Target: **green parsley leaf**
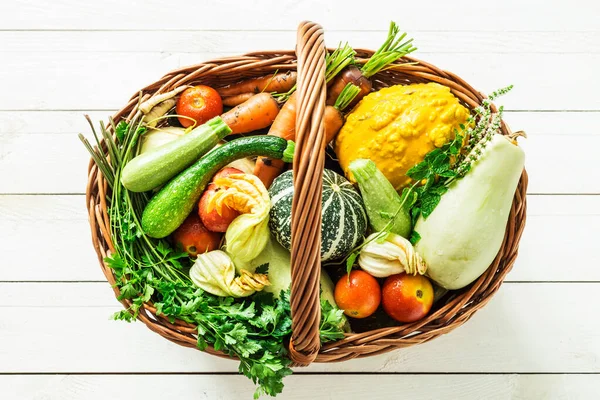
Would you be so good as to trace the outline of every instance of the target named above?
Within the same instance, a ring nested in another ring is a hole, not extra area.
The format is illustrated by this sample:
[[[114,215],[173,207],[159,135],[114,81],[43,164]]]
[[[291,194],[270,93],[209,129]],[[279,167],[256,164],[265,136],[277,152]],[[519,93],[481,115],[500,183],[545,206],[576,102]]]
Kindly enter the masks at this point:
[[[120,121],[116,127],[115,132],[116,135],[119,142],[123,142],[126,133],[129,127],[128,123],[123,120],[121,121]]]
[[[159,241],[156,247],[156,249],[159,253],[165,257],[168,256],[171,251],[170,247],[167,245],[165,241]]]
[[[197,340],[197,348],[202,351],[206,350],[206,349],[208,346],[208,344],[201,334],[199,334]]]
[[[134,315],[127,309],[123,309],[113,314],[111,318],[114,320],[120,320],[128,322],[132,322],[136,319]]]
[[[131,282],[127,282],[120,287],[120,291],[121,293],[119,297],[118,296],[118,300],[131,299],[137,296],[138,295],[138,291],[135,285]]]
[[[346,322],[346,321],[343,315],[343,311],[337,307],[332,305],[326,299],[321,299],[321,307],[322,317],[320,329],[320,338],[322,342],[326,342],[338,340],[344,338],[344,332],[343,328]]]

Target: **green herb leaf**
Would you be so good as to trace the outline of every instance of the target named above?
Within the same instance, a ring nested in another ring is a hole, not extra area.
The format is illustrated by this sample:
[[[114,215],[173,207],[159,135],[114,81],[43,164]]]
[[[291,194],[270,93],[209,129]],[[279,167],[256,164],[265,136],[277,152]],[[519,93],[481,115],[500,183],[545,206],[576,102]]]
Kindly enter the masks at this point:
[[[118,300],[131,299],[138,296],[138,291],[135,285],[131,282],[126,282],[128,283],[123,284],[120,288],[121,295],[118,298]]]
[[[208,346],[208,344],[199,332],[199,334],[197,340],[197,348],[202,351],[206,350],[206,349]]]
[[[441,177],[450,178],[455,177],[458,175],[455,171],[451,170],[446,170],[444,171],[438,172],[438,175]]]
[[[268,274],[269,267],[269,263],[265,263],[263,264],[262,264],[257,267],[256,268],[255,273],[264,274]]]
[[[429,167],[427,163],[426,162],[422,162],[417,164],[408,170],[406,174],[407,176],[416,181],[419,181],[426,178],[428,176],[429,172]]]
[[[120,121],[115,130],[115,132],[116,136],[119,141],[119,142],[123,142],[124,138],[129,126],[123,119],[122,121]]]
[[[426,218],[432,213],[435,208],[439,203],[441,199],[441,195],[434,192],[430,192],[423,196],[421,200],[421,212],[424,218]]]
[[[413,246],[417,244],[417,243],[421,238],[420,234],[417,231],[413,230],[410,237],[410,241]]]
[[[113,314],[111,318],[114,320],[120,320],[128,322],[134,322],[136,318],[128,309],[124,309],[117,312]]]
[[[359,255],[359,251],[354,251],[356,252],[351,253],[346,260],[346,268],[347,274],[350,274],[351,271],[357,258]]]
[[[330,304],[327,300],[321,299],[321,308],[322,316],[320,328],[320,337],[322,342],[326,342],[338,340],[344,338],[344,333],[343,328],[345,324],[345,319],[343,315],[343,311],[337,307]]]
[[[152,296],[154,292],[154,288],[153,287],[149,285],[145,285],[144,288],[142,298],[143,302],[147,302],[150,301],[151,297]]]
[[[421,213],[421,208],[418,206],[416,206],[411,209],[411,213],[412,225],[415,226],[419,217]]]

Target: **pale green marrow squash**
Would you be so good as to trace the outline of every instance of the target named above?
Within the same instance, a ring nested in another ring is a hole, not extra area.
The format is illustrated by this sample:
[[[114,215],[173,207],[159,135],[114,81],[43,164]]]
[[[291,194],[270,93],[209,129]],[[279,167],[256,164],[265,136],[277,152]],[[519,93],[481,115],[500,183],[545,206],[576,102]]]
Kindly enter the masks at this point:
[[[496,133],[482,152],[481,156],[472,166],[470,171],[461,179],[454,182],[442,197],[440,202],[433,212],[425,219],[420,216],[414,228],[421,237],[415,248],[427,264],[427,275],[441,286],[451,290],[463,288],[481,276],[494,260],[501,246],[516,188],[523,170],[525,157],[523,150],[507,137]]]

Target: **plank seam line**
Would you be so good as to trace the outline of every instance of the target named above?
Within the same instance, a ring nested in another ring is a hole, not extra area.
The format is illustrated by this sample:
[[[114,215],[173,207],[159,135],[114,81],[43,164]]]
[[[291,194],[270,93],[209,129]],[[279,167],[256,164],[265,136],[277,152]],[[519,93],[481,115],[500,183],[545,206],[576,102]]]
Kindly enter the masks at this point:
[[[85,192],[64,192],[50,193],[34,192],[30,193],[24,192],[18,192],[4,193],[0,192],[0,196],[85,196]],[[527,196],[600,196],[600,192],[596,193],[595,192],[587,193],[571,193],[567,192],[565,193],[527,193]]]
[[[0,284],[108,284],[106,280],[51,280],[0,280]],[[505,280],[502,284],[600,284],[600,280],[583,280],[565,281],[553,280],[549,281],[537,280]]]
[[[22,109],[0,109],[0,112],[84,112],[106,112],[115,113],[118,108],[112,108],[108,109],[102,108],[93,108],[77,109],[71,108],[49,109],[24,108]],[[599,113],[600,109],[505,109],[504,113]]]
[[[299,370],[295,370],[294,375],[316,376],[323,375],[347,375],[351,376],[368,375],[384,376],[407,375],[460,375],[464,376],[507,375],[600,375],[600,372],[596,371],[570,372],[379,372],[375,371],[355,372],[338,371],[316,372],[303,372]],[[237,372],[225,372],[221,371],[213,372],[175,372],[171,371],[165,372],[62,372],[0,372],[0,376],[24,375],[31,376],[66,375],[83,376],[96,375],[100,376],[105,375],[128,376],[129,375],[148,375],[152,376],[169,375],[196,375],[200,376],[205,375],[211,375],[244,376]]]
[[[8,28],[1,28],[0,32],[197,32],[201,33],[214,32],[295,32],[295,30],[289,29],[197,29],[193,28],[185,29],[150,29],[96,28],[89,29],[73,28]],[[411,32],[420,33],[495,33],[499,32],[504,33],[549,33],[600,33],[600,30],[488,30],[447,30],[411,30]],[[384,29],[327,29],[328,32],[388,32]]]
[[[84,113],[89,112],[106,112],[115,113],[118,109],[106,108],[69,109],[68,108],[62,109],[38,109],[32,108],[30,109],[0,109],[0,113],[3,112],[80,112]],[[545,110],[533,109],[505,109],[504,113],[600,113],[600,109],[549,109]]]

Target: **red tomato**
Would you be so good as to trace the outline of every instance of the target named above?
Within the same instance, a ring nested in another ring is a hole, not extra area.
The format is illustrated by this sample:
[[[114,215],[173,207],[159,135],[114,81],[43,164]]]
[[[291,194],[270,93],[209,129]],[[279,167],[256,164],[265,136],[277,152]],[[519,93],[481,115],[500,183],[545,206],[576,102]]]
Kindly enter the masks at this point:
[[[372,276],[366,272],[361,270],[353,270],[348,278],[346,274],[337,282],[334,293],[335,300],[339,308],[343,310],[346,315],[355,318],[365,318],[373,314],[377,309],[381,301],[381,289],[377,280]]]
[[[214,195],[220,188],[212,182],[204,192],[198,204],[198,213],[203,223],[209,231],[218,232],[225,232],[232,221],[241,214],[237,211],[232,209],[227,206],[222,207],[221,212],[214,208],[209,211],[209,205]],[[228,167],[221,170],[213,177],[213,181],[218,178],[234,174],[244,173],[240,170],[232,167]]]
[[[402,273],[388,277],[383,286],[383,308],[388,315],[399,322],[413,322],[421,319],[427,315],[431,308],[433,303],[434,295],[432,284],[425,276],[419,275],[414,276]]]
[[[196,126],[200,125],[213,118],[223,113],[222,100],[218,92],[209,86],[199,85],[185,90],[181,95],[176,106],[176,114],[190,118],[178,117],[179,121],[183,127],[190,127],[196,120]]]
[[[211,251],[219,248],[221,237],[219,233],[209,231],[202,223],[199,217],[195,213],[191,213],[172,235],[173,240],[176,244],[180,244],[182,247],[190,256],[195,257],[199,254]]]

